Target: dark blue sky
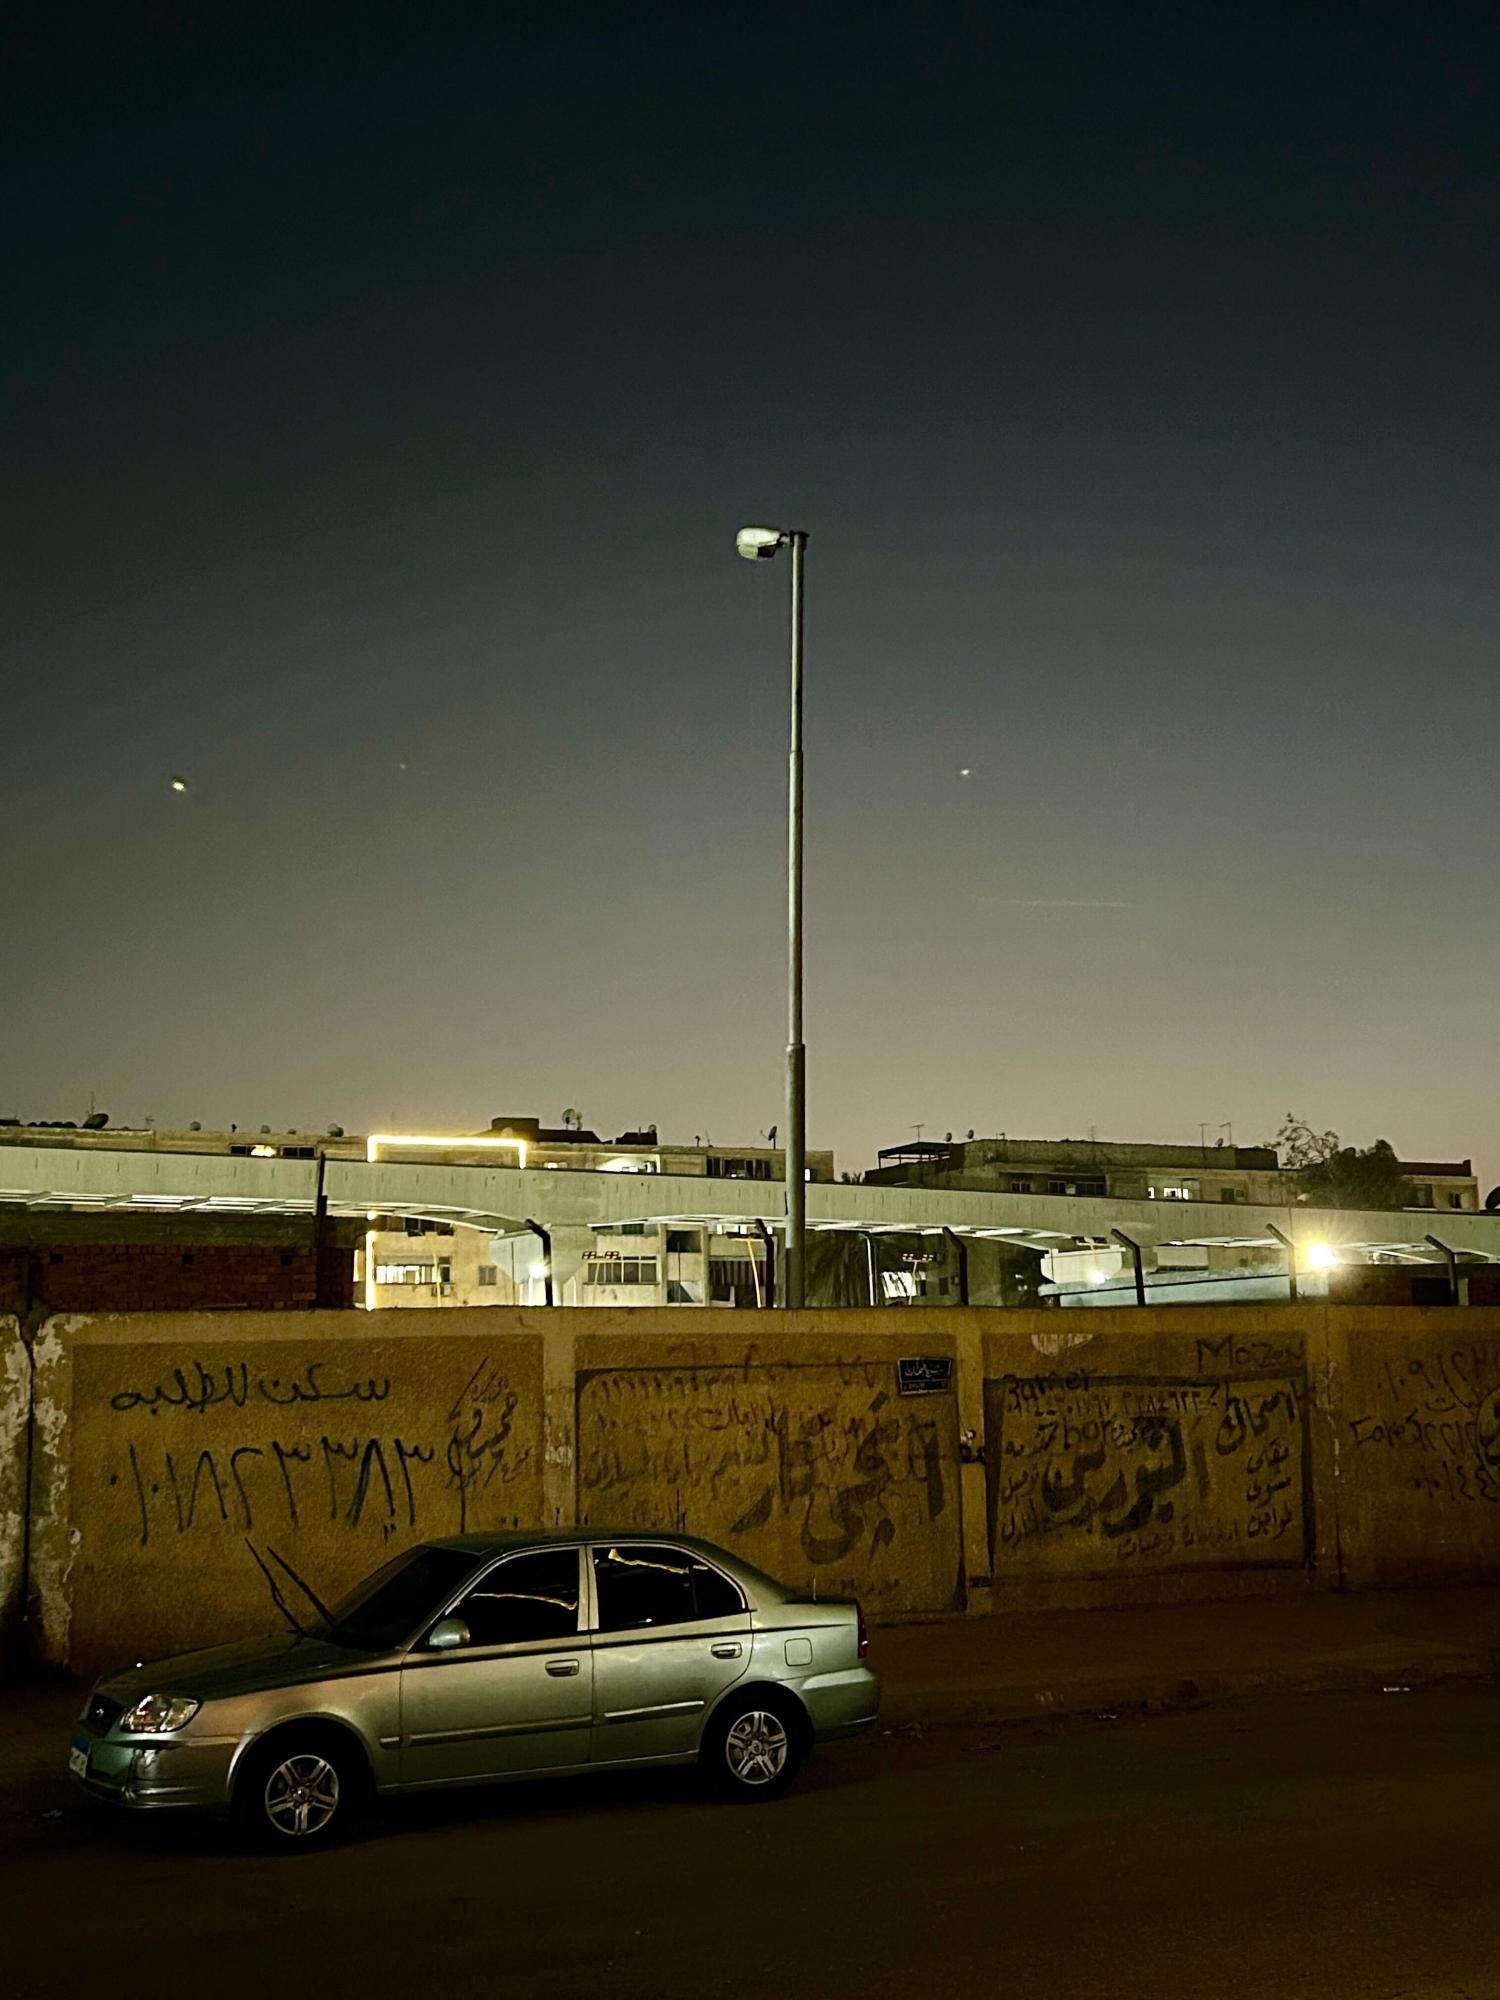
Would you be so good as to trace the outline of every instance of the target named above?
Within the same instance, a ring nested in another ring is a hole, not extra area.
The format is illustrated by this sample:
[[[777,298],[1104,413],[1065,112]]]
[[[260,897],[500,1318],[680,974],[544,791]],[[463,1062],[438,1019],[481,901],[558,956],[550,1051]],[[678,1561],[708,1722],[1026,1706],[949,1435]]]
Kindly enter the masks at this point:
[[[826,5],[808,8],[183,7],[44,14],[7,30],[5,909],[0,1111],[79,1116],[91,1091],[116,1120],[474,1124],[504,1110],[750,1140],[781,1116],[785,569],[734,560],[740,519],[808,527],[808,1026],[812,1138],[855,1168],[911,1128],[1195,1138],[1201,1120],[1259,1140],[1287,1109],[1418,1156],[1473,1153],[1500,1175],[1491,1039],[1500,966],[1494,906],[1500,31],[1493,8]]]

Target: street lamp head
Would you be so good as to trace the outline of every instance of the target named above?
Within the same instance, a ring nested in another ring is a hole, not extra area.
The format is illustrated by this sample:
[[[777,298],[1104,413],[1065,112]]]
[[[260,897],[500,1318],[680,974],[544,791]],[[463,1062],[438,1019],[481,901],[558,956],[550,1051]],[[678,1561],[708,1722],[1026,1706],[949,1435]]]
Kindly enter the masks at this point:
[[[737,531],[736,546],[739,555],[747,560],[772,559],[785,537],[784,532],[774,527],[758,526],[746,526]]]

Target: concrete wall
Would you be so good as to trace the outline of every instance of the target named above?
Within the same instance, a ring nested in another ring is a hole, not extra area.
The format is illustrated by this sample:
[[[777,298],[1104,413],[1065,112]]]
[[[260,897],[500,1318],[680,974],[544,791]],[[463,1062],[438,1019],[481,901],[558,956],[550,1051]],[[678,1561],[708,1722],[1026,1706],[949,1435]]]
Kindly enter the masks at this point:
[[[1353,1308],[1328,1313],[1328,1413],[1334,1448],[1337,1552],[1341,1575],[1350,1586],[1493,1579],[1500,1570],[1500,1311],[1445,1308],[1390,1310]]]
[[[272,1627],[315,1595],[328,1602],[407,1541],[469,1529],[549,1523],[685,1529],[731,1546],[793,1585],[855,1595],[884,1615],[1134,1602],[1324,1587],[1500,1579],[1500,1311],[1285,1307],[1209,1309],[720,1312],[515,1308],[346,1313],[53,1317],[36,1334],[30,1366],[14,1324],[0,1326],[0,1579],[16,1602],[25,1525],[19,1498],[31,1414],[27,1633],[34,1658],[76,1672]],[[903,1395],[899,1362],[915,1357],[951,1367],[949,1386]]]
[[[88,1672],[123,1656],[147,1656],[277,1625],[279,1592],[297,1617],[308,1617],[308,1591],[330,1603],[408,1541],[537,1521],[543,1516],[541,1340],[488,1314],[445,1311],[372,1320],[350,1313],[123,1316],[50,1319],[36,1343],[30,1595],[34,1647],[44,1663]]]
[[[1062,1332],[1055,1312],[1005,1314],[984,1338],[986,1470],[995,1604],[1120,1602],[1304,1586],[1310,1574],[1326,1572],[1328,1550],[1318,1541],[1332,1506],[1312,1417],[1323,1313],[1319,1308],[1147,1308],[1068,1314]]]
[[[744,1331],[745,1313],[712,1314],[733,1330],[698,1338],[578,1333],[574,1347],[578,1521],[585,1525],[675,1526],[726,1544],[791,1585],[859,1596],[876,1611],[958,1609],[964,1602],[957,1412],[953,1394],[902,1398],[896,1361],[910,1350],[915,1329],[906,1314],[797,1314],[789,1330]],[[953,1333],[928,1331],[925,1318],[920,1351],[953,1359]],[[899,1332],[874,1324],[896,1318]]]
[[[31,1363],[15,1317],[0,1317],[0,1672],[20,1644],[21,1592],[26,1552],[27,1522],[27,1436],[31,1387]]]

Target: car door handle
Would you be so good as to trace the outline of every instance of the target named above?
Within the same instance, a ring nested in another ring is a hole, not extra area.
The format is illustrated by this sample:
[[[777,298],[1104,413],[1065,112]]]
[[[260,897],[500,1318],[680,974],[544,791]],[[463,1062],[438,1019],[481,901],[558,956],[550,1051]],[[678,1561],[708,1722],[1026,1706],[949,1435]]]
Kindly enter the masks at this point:
[[[551,1660],[546,1663],[546,1674],[555,1677],[570,1677],[578,1674],[580,1664],[577,1658]]]
[[[715,1642],[711,1647],[711,1651],[714,1657],[726,1659],[738,1657],[742,1649],[740,1643],[736,1641]]]

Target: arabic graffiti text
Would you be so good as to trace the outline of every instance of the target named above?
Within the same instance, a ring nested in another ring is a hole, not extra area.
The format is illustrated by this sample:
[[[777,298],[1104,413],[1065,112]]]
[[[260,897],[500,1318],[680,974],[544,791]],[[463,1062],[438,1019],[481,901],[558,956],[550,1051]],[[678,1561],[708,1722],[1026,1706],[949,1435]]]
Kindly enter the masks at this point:
[[[1058,1567],[1075,1574],[1115,1570],[1299,1562],[1304,1556],[1305,1393],[1297,1377],[1135,1381],[1007,1376],[986,1384],[995,1567]]]

